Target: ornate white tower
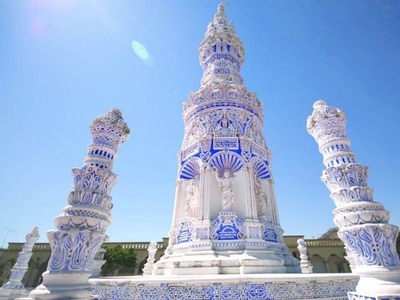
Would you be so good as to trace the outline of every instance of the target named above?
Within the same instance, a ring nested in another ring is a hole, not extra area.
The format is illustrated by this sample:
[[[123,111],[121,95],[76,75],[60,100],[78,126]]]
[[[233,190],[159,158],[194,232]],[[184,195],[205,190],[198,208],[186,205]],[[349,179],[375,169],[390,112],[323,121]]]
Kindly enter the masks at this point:
[[[395,245],[399,228],[388,223],[389,219],[389,212],[385,210],[382,204],[373,200],[373,190],[368,185],[368,168],[355,162],[355,155],[350,148],[350,141],[347,137],[345,129],[347,121],[343,112],[339,109],[329,106],[324,101],[320,100],[314,103],[312,115],[307,119],[307,130],[314,138],[318,144],[320,152],[323,156],[323,162],[326,168],[321,178],[331,193],[330,195],[337,207],[334,211],[334,222],[339,228],[338,236],[345,244],[349,260],[353,267],[353,271],[360,275],[360,280],[357,287],[356,293],[349,293],[350,299],[400,299],[400,264]]]
[[[54,222],[58,230],[49,230],[47,234],[51,248],[51,254],[46,272],[43,275],[43,283],[30,293],[30,299],[90,299],[91,291],[88,281],[96,253],[103,242],[108,241],[108,236],[104,233],[112,221],[111,210],[113,205],[110,193],[116,182],[117,176],[112,171],[119,146],[129,137],[130,130],[124,121],[120,109],[113,108],[108,113],[93,120],[90,127],[92,134],[92,143],[88,148],[88,152],[82,168],[73,168],[72,173],[74,181],[74,187],[68,198],[68,204]]]
[[[38,227],[34,227],[32,231],[26,235],[26,242],[18,256],[17,261],[11,270],[11,274],[10,279],[7,283],[3,284],[0,290],[0,299],[14,299],[19,296],[23,295],[26,292],[24,284],[22,281],[25,274],[29,267],[29,261],[32,255],[32,250],[36,242],[40,238]]]
[[[249,93],[244,85],[240,72],[244,59],[244,49],[232,23],[227,20],[224,4],[220,4],[214,17],[208,26],[204,39],[199,48],[199,60],[204,72],[199,91],[189,94],[188,100],[183,104],[184,136],[181,149],[178,154],[179,165],[173,219],[170,234],[170,243],[165,255],[156,265],[154,274],[214,274],[275,273],[300,272],[299,263],[288,251],[282,240],[282,234],[275,197],[273,181],[270,168],[271,154],[266,145],[263,133],[263,116],[262,105],[255,93]]]

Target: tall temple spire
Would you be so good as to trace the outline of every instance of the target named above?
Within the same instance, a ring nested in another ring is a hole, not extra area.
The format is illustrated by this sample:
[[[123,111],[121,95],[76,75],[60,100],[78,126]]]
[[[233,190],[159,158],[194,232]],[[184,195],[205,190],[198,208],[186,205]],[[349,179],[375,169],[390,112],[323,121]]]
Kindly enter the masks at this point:
[[[241,67],[244,61],[244,49],[242,43],[238,38],[232,22],[229,22],[225,13],[225,6],[227,5],[222,3],[218,5],[218,9],[213,19],[209,24],[204,39],[199,48],[199,59],[204,73],[201,81],[202,85],[217,84],[221,82],[229,82],[242,83],[243,81],[240,72]]]
[[[300,272],[299,263],[288,250],[283,241],[270,166],[271,154],[266,144],[263,134],[263,116],[262,105],[255,93],[249,93],[243,82],[240,72],[244,59],[244,50],[233,26],[226,16],[224,4],[219,4],[216,14],[208,26],[205,38],[200,45],[199,52],[200,63],[204,72],[199,91],[189,94],[188,100],[183,104],[184,135],[182,144],[178,157],[179,166],[173,218],[170,234],[170,243],[165,255],[155,266],[154,275],[179,274],[270,273]]]

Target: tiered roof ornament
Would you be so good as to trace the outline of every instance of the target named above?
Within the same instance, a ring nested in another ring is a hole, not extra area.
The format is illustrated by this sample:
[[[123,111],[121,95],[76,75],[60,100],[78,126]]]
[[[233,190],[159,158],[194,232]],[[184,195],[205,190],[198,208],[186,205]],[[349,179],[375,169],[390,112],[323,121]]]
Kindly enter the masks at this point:
[[[199,50],[199,59],[204,73],[201,81],[202,85],[217,84],[222,82],[243,83],[243,82],[240,72],[241,67],[244,61],[244,49],[242,43],[238,38],[232,22],[229,22],[225,13],[225,8],[226,4],[219,4],[217,12],[212,20],[209,24],[206,31],[205,38],[201,44]]]

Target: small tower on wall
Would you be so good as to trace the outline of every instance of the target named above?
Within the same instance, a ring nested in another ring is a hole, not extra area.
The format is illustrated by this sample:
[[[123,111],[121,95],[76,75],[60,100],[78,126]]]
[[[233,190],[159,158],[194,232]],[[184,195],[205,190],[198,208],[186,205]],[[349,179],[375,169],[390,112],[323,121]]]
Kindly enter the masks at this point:
[[[88,280],[92,273],[92,268],[96,254],[102,243],[107,241],[108,237],[105,232],[112,222],[111,211],[113,206],[110,194],[117,180],[117,175],[112,172],[118,148],[129,136],[130,131],[122,116],[122,112],[114,107],[108,113],[93,120],[90,126],[92,137],[92,143],[88,148],[88,152],[82,168],[72,168],[74,186],[68,197],[68,203],[59,216],[55,218],[54,222],[57,229],[48,231],[47,234],[51,248],[51,254],[46,272],[43,275],[43,283],[30,293],[29,299],[90,299],[91,291]]]
[[[400,262],[396,250],[396,240],[399,228],[389,223],[389,213],[380,202],[373,201],[373,190],[368,184],[368,168],[356,162],[354,153],[350,147],[350,141],[347,137],[345,128],[347,121],[344,112],[337,108],[328,105],[322,99],[314,102],[312,115],[307,118],[307,129],[318,144],[320,152],[323,156],[323,162],[326,168],[323,172],[321,179],[330,191],[330,195],[336,206],[334,212],[334,223],[339,227],[338,236],[344,243],[348,259],[352,266],[352,270],[360,276],[360,280],[354,293],[349,293],[349,299],[353,300],[376,299],[400,299]]]
[[[183,104],[184,136],[181,148],[178,154],[179,165],[172,225],[169,235],[169,244],[165,256],[156,264],[154,274],[204,274],[277,273],[300,272],[299,263],[288,250],[283,242],[271,171],[271,153],[266,145],[263,133],[263,114],[262,105],[255,93],[248,92],[243,82],[240,71],[244,60],[244,49],[233,25],[227,18],[224,4],[219,4],[218,9],[213,19],[209,24],[204,39],[199,48],[199,58],[203,73],[199,91],[189,94],[188,100]]]
[[[31,257],[33,253],[32,250],[36,242],[40,238],[38,227],[34,227],[32,231],[26,235],[26,242],[18,256],[17,261],[11,270],[11,274],[10,279],[7,283],[3,284],[0,290],[0,300],[13,299],[26,293],[25,286],[23,282],[23,278],[29,267],[29,262]]]

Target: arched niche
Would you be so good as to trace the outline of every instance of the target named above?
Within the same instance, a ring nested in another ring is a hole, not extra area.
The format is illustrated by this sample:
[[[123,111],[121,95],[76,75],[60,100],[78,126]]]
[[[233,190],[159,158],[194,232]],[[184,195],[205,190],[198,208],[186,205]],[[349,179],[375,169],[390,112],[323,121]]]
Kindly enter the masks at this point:
[[[317,255],[313,255],[310,260],[311,263],[313,267],[313,273],[327,273],[327,271],[325,261],[321,256]]]

